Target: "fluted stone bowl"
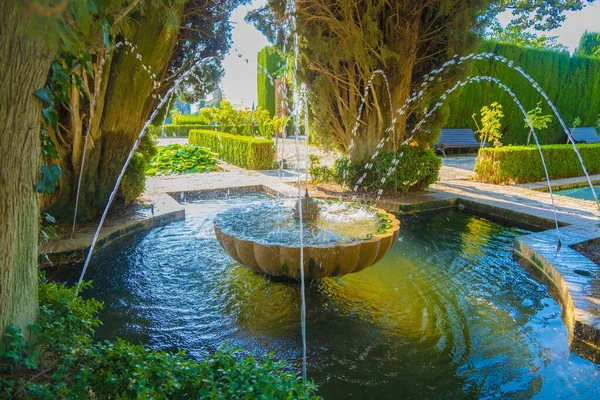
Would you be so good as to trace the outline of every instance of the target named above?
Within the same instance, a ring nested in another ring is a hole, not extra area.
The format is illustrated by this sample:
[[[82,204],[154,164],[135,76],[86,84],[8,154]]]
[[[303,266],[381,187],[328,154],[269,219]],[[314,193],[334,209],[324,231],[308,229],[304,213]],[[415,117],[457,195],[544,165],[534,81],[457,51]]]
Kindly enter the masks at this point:
[[[321,215],[315,224],[305,224],[304,235],[304,251],[303,264],[305,276],[312,279],[316,279],[331,276],[339,276],[359,271],[376,263],[389,251],[398,238],[400,224],[395,216],[382,210],[362,205],[322,201]],[[301,262],[300,258],[299,227],[298,221],[291,216],[292,208],[289,202],[277,201],[257,205],[234,208],[218,215],[214,222],[214,229],[218,242],[235,260],[256,272],[278,277],[286,277],[299,280]]]

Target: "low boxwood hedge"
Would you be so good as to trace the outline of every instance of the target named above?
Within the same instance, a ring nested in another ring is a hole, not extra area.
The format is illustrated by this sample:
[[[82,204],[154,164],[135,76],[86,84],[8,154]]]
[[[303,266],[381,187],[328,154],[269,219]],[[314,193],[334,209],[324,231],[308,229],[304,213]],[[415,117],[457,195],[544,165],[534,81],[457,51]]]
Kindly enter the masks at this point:
[[[239,167],[256,170],[263,169],[273,169],[275,165],[276,150],[272,140],[236,135],[205,130],[191,130],[189,133],[189,143],[197,146],[206,147],[218,154],[221,159]]]
[[[480,181],[498,184],[535,182],[545,180],[545,175],[539,152],[536,146],[504,146],[506,147],[480,149],[475,166],[476,178]],[[550,178],[555,179],[584,176],[581,164],[571,144],[565,145],[543,145],[542,149],[547,166]],[[600,144],[582,144],[577,146],[581,154],[588,173],[593,174],[600,173]]]
[[[169,124],[162,126],[151,126],[148,131],[158,138],[162,137],[163,133],[168,137],[188,137],[189,131],[194,129],[207,130],[214,129],[207,125],[180,125]]]

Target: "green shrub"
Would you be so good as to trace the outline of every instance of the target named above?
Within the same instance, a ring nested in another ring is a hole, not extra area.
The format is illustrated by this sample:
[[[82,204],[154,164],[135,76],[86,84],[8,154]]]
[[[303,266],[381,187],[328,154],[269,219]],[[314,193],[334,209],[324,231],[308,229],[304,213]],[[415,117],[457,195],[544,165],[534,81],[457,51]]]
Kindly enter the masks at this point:
[[[148,176],[171,174],[179,174],[199,172],[207,172],[216,170],[217,160],[217,154],[210,151],[209,149],[188,144],[183,145],[179,144],[172,144],[158,147],[158,153],[152,160],[146,172]]]
[[[484,148],[479,150],[479,154],[476,160],[475,169],[477,180],[499,184],[512,183],[524,183],[542,181],[546,179],[540,155],[536,146],[507,146],[499,148]],[[582,176],[583,171],[572,145],[543,145],[542,149],[547,166],[550,178],[555,179]],[[588,172],[592,174],[600,173],[600,144],[582,144],[578,146]]]
[[[441,161],[434,152],[420,147],[404,146],[395,154],[391,152],[381,152],[372,160],[368,162],[373,166],[367,169],[364,165],[356,166],[346,155],[336,159],[331,171],[331,176],[335,183],[372,190],[385,189],[396,189],[401,192],[418,191],[424,189],[438,180]]]
[[[257,84],[258,106],[268,111],[272,117],[275,115],[275,94],[274,79],[282,75],[283,73],[282,69],[284,65],[284,59],[276,46],[266,46],[258,52],[257,59]]]
[[[331,170],[326,166],[321,165],[321,158],[318,156],[313,154],[309,154],[309,174],[311,178],[311,182],[314,184],[325,182],[331,180]]]
[[[413,146],[403,146],[394,156],[394,152],[382,152],[375,158],[372,176],[374,178],[371,184],[372,188],[392,189],[396,189],[401,192],[419,191],[424,189],[438,180],[441,163],[441,159],[431,150]]]
[[[131,160],[119,188],[120,194],[124,199],[127,204],[139,197],[145,191],[146,174],[145,172],[151,159],[157,154],[156,138],[148,131],[142,139],[138,148]]]
[[[241,136],[204,130],[191,130],[189,134],[189,142],[195,145],[208,148],[219,155],[221,159],[239,167],[256,170],[261,169],[271,169],[275,167],[275,158],[276,154],[274,145],[271,140]]]
[[[346,185],[355,184],[355,176],[358,172],[357,168],[353,164],[351,160],[348,156],[341,156],[334,161],[331,172],[331,176],[334,182],[343,186]]]
[[[274,361],[270,356],[259,360],[249,356],[244,358],[236,356],[236,350],[220,350],[198,362],[188,358],[184,351],[175,354],[159,351],[150,351],[141,346],[122,341],[93,343],[94,329],[100,324],[96,314],[102,305],[94,299],[86,300],[75,296],[74,289],[55,283],[44,283],[39,286],[40,312],[36,324],[32,326],[32,341],[25,343],[18,328],[11,326],[7,328],[0,347],[0,399],[43,399],[66,398],[73,399],[96,398],[100,399],[113,398],[163,399],[170,398],[234,399],[268,398],[272,399],[319,398],[313,395],[316,389],[312,383],[305,384],[295,373],[289,371],[283,363]]]

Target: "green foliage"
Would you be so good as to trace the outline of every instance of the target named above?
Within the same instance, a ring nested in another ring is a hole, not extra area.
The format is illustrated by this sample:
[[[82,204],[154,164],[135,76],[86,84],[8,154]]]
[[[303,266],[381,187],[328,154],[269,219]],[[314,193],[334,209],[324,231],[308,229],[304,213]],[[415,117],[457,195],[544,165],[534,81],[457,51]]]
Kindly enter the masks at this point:
[[[276,154],[273,142],[269,139],[254,138],[211,131],[205,130],[191,130],[189,134],[189,143],[202,147],[206,147],[218,154],[221,159],[235,165],[249,169],[271,169],[275,167],[275,158]]]
[[[537,146],[506,146],[499,148],[488,148],[480,149],[476,161],[475,170],[478,180],[497,184],[512,183],[524,183],[541,181],[545,180],[545,174]],[[578,159],[571,145],[546,145],[541,147],[547,164],[549,174],[551,179],[569,178],[583,175],[583,171]],[[578,146],[589,174],[600,174],[600,144],[580,144]]]
[[[388,152],[382,152],[374,159],[374,169],[370,185],[373,189],[377,188],[388,189],[395,189],[403,193],[411,191],[421,191],[438,180],[441,163],[441,159],[431,150],[413,146],[403,146],[398,153]],[[369,179],[365,180],[368,184]]]
[[[309,173],[311,178],[311,182],[314,184],[325,182],[331,180],[332,171],[326,166],[322,166],[320,157],[319,157],[314,154],[309,154]]]
[[[39,285],[40,311],[36,324],[32,326],[32,341],[26,343],[20,330],[12,326],[7,327],[0,349],[0,399],[111,398],[164,399],[168,398],[241,399],[261,398],[272,399],[319,398],[314,395],[316,388],[311,382],[306,384],[282,363],[274,361],[271,356],[258,360],[250,356],[244,358],[237,355],[238,351],[221,349],[198,362],[189,358],[184,351],[175,354],[158,351],[150,351],[139,345],[132,345],[122,340],[93,343],[94,330],[100,323],[96,315],[102,304],[93,299],[85,300],[75,295],[74,289],[55,283],[43,283]]]
[[[149,167],[146,171],[146,175],[152,176],[156,175],[194,173],[195,172],[206,172],[216,170],[217,160],[217,154],[210,151],[209,149],[188,144],[183,145],[179,144],[172,144],[158,147],[158,153],[150,162]]]
[[[500,141],[502,136],[501,125],[501,120],[504,116],[502,109],[502,105],[494,101],[490,106],[483,106],[480,112],[481,116],[481,125],[478,124],[475,118],[477,114],[473,114],[472,118],[475,122],[477,129],[476,133],[479,133],[479,139],[482,143],[486,143],[492,139],[494,147],[499,147],[502,145]]]
[[[419,191],[434,183],[438,180],[441,161],[433,151],[419,147],[406,145],[400,148],[398,152],[381,152],[369,163],[374,165],[369,169],[353,164],[349,157],[343,156],[335,160],[334,164],[328,176],[335,182],[341,185],[372,190],[385,189],[394,189],[400,192]]]
[[[338,157],[334,162],[332,168],[331,176],[334,182],[343,186],[347,186],[355,182],[355,176],[358,172],[357,166],[354,165],[350,157],[343,155],[345,156]]]
[[[137,150],[131,160],[121,183],[119,190],[126,204],[136,199],[144,192],[146,179],[146,171],[151,160],[157,155],[156,139],[148,131],[143,137]]]
[[[193,129],[208,130],[215,128],[208,125],[180,125],[169,124],[162,126],[150,126],[148,132],[159,138],[164,132],[165,136],[172,137],[188,137],[189,131]]]
[[[579,43],[574,55],[581,56],[600,57],[600,33],[592,32],[585,32],[582,36]]]
[[[595,125],[600,107],[600,60],[588,57],[570,57],[567,53],[527,48],[490,41],[482,44],[480,51],[493,52],[514,61],[516,65],[521,67],[537,81],[553,102],[567,123],[579,115],[584,126],[591,126]],[[518,145],[526,143],[529,129],[523,126],[523,114],[514,103],[510,96],[497,86],[489,83],[467,85],[457,96],[448,99],[449,115],[446,128],[476,128],[470,116],[484,105],[497,101],[504,106],[503,112],[506,116],[503,122],[505,132],[502,140],[505,145]],[[501,63],[485,61],[476,61],[466,68],[470,76],[485,75],[496,77],[513,90],[525,107],[530,110],[540,101],[540,94],[520,74]],[[566,143],[566,135],[558,119],[554,118],[541,138],[542,143]],[[551,109],[544,103],[542,109],[542,114],[551,114]]]
[[[564,20],[566,11],[574,11],[582,9],[586,4],[595,0],[568,0],[554,1],[550,2],[545,0],[497,0],[484,4],[488,5],[488,16],[494,16],[503,11],[510,10],[512,15],[512,19],[508,25],[520,30],[533,29],[539,31],[546,31],[558,28]]]
[[[53,193],[58,185],[58,182],[62,174],[61,170],[59,166],[55,164],[48,165],[44,163],[41,167],[41,175],[40,182],[37,184],[35,186],[36,191],[40,193],[45,194]]]
[[[266,46],[258,52],[257,61],[257,82],[258,106],[268,111],[271,116],[275,116],[275,79],[280,77],[285,63],[283,58],[278,49],[274,46]]]
[[[553,119],[551,114],[546,115],[542,114],[542,103],[540,100],[535,108],[527,112],[527,118],[525,121],[524,127],[528,129],[530,128],[529,124],[537,131],[543,130],[548,128]]]
[[[267,110],[260,107],[253,110],[247,108],[241,109],[235,108],[230,102],[222,101],[219,107],[207,107],[200,109],[197,115],[181,115],[178,113],[173,113],[173,121],[176,128],[169,128],[169,131],[173,131],[182,132],[190,130],[189,125],[195,129],[208,129],[212,128],[217,129],[221,132],[229,133],[247,136],[253,136],[260,135],[266,138],[270,138],[273,134],[275,128],[281,124],[279,117],[271,118]],[[167,130],[165,126],[165,134]]]
[[[582,121],[580,117],[578,116],[573,120],[572,125],[573,126],[571,127],[576,128],[582,125]]]
[[[539,35],[530,31],[521,29],[513,25],[509,25],[504,27],[497,21],[495,21],[490,28],[490,32],[487,36],[492,39],[500,42],[518,45],[518,46],[552,50],[559,51],[569,51],[566,47],[557,42],[558,36],[547,36],[544,34]]]

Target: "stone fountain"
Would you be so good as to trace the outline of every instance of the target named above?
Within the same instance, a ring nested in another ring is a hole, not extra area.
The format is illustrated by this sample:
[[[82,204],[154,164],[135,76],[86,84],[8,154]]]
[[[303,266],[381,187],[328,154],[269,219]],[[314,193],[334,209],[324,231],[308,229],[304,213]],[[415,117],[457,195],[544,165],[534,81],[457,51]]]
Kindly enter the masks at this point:
[[[376,263],[389,251],[398,238],[400,223],[394,215],[366,205],[313,199],[307,193],[303,200],[295,203],[287,200],[264,202],[230,209],[218,215],[214,222],[214,229],[218,242],[235,260],[256,272],[273,276],[300,279],[299,207],[301,203],[302,211],[304,246],[304,272],[306,277],[317,279],[330,276],[339,276],[359,271]]]

